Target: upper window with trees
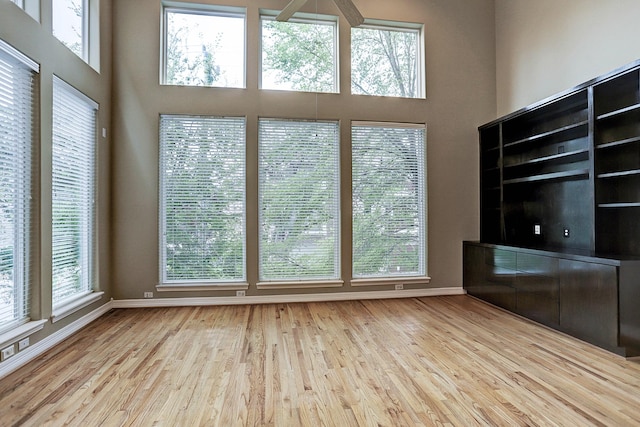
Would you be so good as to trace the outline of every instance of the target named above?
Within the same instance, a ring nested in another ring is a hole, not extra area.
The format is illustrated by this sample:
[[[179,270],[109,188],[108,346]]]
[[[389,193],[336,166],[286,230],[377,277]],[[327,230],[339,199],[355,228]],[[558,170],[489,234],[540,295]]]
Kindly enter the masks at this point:
[[[77,55],[85,60],[88,56],[88,46],[87,42],[88,24],[87,4],[88,0],[52,0],[52,17],[53,35]]]
[[[202,5],[200,8],[174,7],[167,3],[164,8],[164,74],[162,83],[170,85],[245,88],[245,10],[238,8],[222,7],[208,8]]]
[[[421,55],[421,26],[404,24],[404,26],[376,25],[363,26],[351,29],[351,89],[353,94],[413,98],[424,98],[423,77],[423,55]]]
[[[271,16],[262,16],[261,21],[262,40],[261,59],[261,88],[283,90],[311,92],[323,92],[334,93],[338,92],[337,63],[337,23],[334,16],[321,20],[315,19],[293,18],[286,22],[278,22]]]

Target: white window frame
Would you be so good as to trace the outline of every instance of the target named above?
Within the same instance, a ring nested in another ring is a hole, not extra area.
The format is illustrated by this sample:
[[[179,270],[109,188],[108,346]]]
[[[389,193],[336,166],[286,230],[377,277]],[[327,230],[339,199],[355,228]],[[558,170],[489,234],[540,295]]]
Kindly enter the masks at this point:
[[[339,48],[339,28],[337,16],[313,14],[298,12],[286,22],[310,24],[324,25],[333,27],[334,41],[333,57],[334,61],[333,73],[334,77],[334,86],[332,91],[324,92],[310,92],[313,93],[321,93],[336,94],[340,93],[340,71]],[[259,61],[258,65],[259,69],[259,89],[268,90],[296,92],[306,92],[295,89],[277,88],[263,88],[263,35],[262,33],[263,21],[275,21],[278,11],[264,10],[260,9],[260,14],[259,33],[260,31]]]
[[[52,262],[52,290],[53,317],[57,317],[62,313],[67,313],[69,305],[78,309],[85,305],[77,306],[78,301],[88,297],[96,300],[90,295],[94,293],[96,285],[95,252],[96,240],[96,185],[97,177],[96,173],[97,161],[97,117],[99,106],[96,102],[75,88],[54,75],[53,80],[54,88],[53,115],[60,114],[56,109],[56,105],[72,109],[66,112],[67,117],[73,116],[74,111],[72,107],[88,108],[85,112],[92,111],[92,122],[88,124],[64,122],[74,128],[67,128],[70,132],[67,137],[75,130],[83,131],[76,126],[86,126],[90,128],[91,140],[74,140],[78,155],[84,154],[90,163],[85,171],[75,169],[71,163],[62,165],[66,174],[74,173],[73,177],[77,179],[90,179],[81,190],[81,196],[87,199],[86,205],[81,205],[87,215],[82,216],[80,227],[83,231],[80,236],[80,254],[78,260],[80,267],[82,280],[78,291],[60,298],[56,298],[56,290],[53,286],[55,280],[53,272],[53,258]],[[55,118],[53,122],[52,173],[52,214],[56,204],[56,190],[61,191],[64,187],[68,187],[68,177],[56,176],[56,146],[69,145],[69,141],[56,140],[61,137],[56,135]],[[55,229],[52,229],[52,255],[55,257],[57,243]],[[88,149],[85,153],[79,152],[83,145]],[[58,183],[62,183],[64,178],[63,187],[58,187]],[[84,176],[83,172],[88,172],[90,176]],[[82,138],[87,135],[73,136]]]
[[[240,87],[230,86],[203,86],[195,85],[187,87],[209,87],[231,89],[246,89],[247,61],[247,17],[246,8],[240,7],[201,4],[171,1],[163,1],[161,11],[161,42],[160,85],[174,86],[174,84],[167,82],[167,49],[168,13],[175,13],[220,17],[242,18],[244,22],[243,65],[243,70],[242,83]]]
[[[160,291],[179,291],[212,289],[217,290],[239,290],[248,288],[246,281],[247,270],[246,263],[247,237],[246,228],[246,173],[246,119],[242,117],[228,117],[197,115],[175,115],[168,114],[160,116],[160,158],[159,173],[160,177],[159,196],[159,211],[160,215],[159,222],[159,236],[160,282],[156,288]],[[176,120],[187,120],[194,121],[201,120],[214,121],[218,120],[227,121],[243,122],[242,151],[243,155],[242,160],[244,166],[242,188],[243,214],[242,224],[243,230],[243,247],[242,262],[243,276],[235,279],[203,278],[185,279],[167,279],[167,251],[166,233],[167,227],[166,214],[167,204],[165,190],[166,185],[165,172],[165,160],[166,144],[171,142],[164,134],[163,120],[171,121]]]
[[[261,118],[259,122],[259,136],[258,149],[261,153],[264,149],[262,143],[262,123],[266,123],[270,126],[274,123],[307,123],[311,125],[315,123],[335,125],[336,138],[335,167],[335,198],[336,208],[334,254],[334,274],[330,277],[265,278],[263,272],[262,258],[263,252],[263,228],[261,224],[258,236],[258,247],[259,257],[258,264],[259,276],[258,289],[316,288],[325,287],[341,287],[344,283],[341,278],[341,238],[340,217],[341,213],[340,204],[341,195],[340,190],[341,175],[340,170],[340,133],[338,121],[320,120],[283,119]],[[259,224],[263,223],[262,191],[263,185],[263,175],[259,160],[258,171],[259,179],[258,196]]]
[[[21,110],[24,114],[17,120],[30,122],[27,129],[23,129],[16,134],[24,134],[26,138],[20,139],[21,146],[16,146],[16,157],[22,158],[21,164],[23,165],[16,188],[20,190],[21,197],[14,202],[14,208],[17,212],[14,218],[13,231],[13,315],[12,319],[0,326],[0,334],[8,338],[15,336],[10,332],[3,335],[4,331],[12,330],[29,321],[31,313],[32,269],[32,261],[34,226],[33,219],[32,188],[34,161],[34,148],[37,135],[38,117],[38,97],[39,65],[0,39],[0,52],[10,61],[15,61],[13,65],[31,74],[31,98],[21,103]],[[30,111],[24,108],[25,103],[32,106]],[[0,343],[6,342],[0,336]]]
[[[366,19],[363,25],[359,26],[358,29],[365,29],[386,31],[412,32],[417,34],[418,42],[416,47],[417,51],[416,63],[417,93],[415,97],[408,97],[407,99],[426,99],[426,69],[425,58],[424,25],[416,23],[390,21],[382,20]],[[370,95],[360,94],[352,94],[356,96],[387,96],[394,97],[391,95],[380,95],[374,94]],[[353,46],[353,39],[351,35],[350,42],[350,51]],[[353,73],[350,77],[350,83],[353,78]],[[352,92],[351,82],[350,91]]]
[[[421,174],[418,187],[422,193],[418,198],[418,204],[417,208],[420,224],[419,235],[418,239],[420,243],[419,262],[419,271],[415,273],[394,275],[393,274],[367,275],[359,275],[352,272],[351,286],[358,286],[400,284],[418,284],[429,283],[430,278],[427,275],[428,251],[427,230],[427,177],[426,136],[426,124],[400,123],[389,123],[358,121],[351,122],[351,132],[358,127],[404,129],[402,128],[424,130],[424,140],[422,150],[422,159],[418,159],[418,173]],[[352,258],[355,258],[355,236],[352,236]],[[354,181],[352,176],[352,189]],[[352,163],[357,160],[352,158]]]
[[[100,37],[99,0],[80,0],[82,3],[81,53],[79,57],[97,71],[100,69]],[[27,8],[27,12],[31,14],[36,12],[35,7],[29,5],[38,0],[25,0]],[[55,31],[54,24],[52,21],[52,32],[55,38]],[[62,40],[58,39],[63,45],[67,46]],[[39,5],[37,12],[39,15]]]

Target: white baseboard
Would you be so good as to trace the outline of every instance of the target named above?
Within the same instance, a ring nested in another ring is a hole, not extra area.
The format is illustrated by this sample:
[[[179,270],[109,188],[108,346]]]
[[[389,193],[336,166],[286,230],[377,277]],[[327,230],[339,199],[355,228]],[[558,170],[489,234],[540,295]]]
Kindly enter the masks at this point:
[[[453,287],[449,288],[415,289],[402,290],[353,292],[278,295],[232,297],[209,297],[142,299],[116,300],[112,301],[112,308],[141,308],[187,306],[239,305],[248,304],[292,303],[375,299],[408,298],[453,295],[462,295],[466,293],[462,287]]]
[[[55,346],[80,330],[112,309],[113,301],[110,301],[63,328],[15,355],[0,364],[0,379],[21,367]]]

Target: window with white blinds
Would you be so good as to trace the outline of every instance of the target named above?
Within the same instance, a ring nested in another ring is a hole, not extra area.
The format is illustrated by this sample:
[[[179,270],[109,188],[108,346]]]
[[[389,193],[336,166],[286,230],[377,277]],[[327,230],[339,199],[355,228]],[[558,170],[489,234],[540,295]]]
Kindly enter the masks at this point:
[[[94,285],[94,274],[93,270],[95,226],[95,169],[97,104],[81,93],[58,78],[54,76],[53,87],[52,181],[52,288],[54,308],[64,305],[71,300],[91,292]]]
[[[339,275],[339,128],[338,122],[308,121],[294,121],[270,119],[260,119],[259,124],[259,223],[260,281],[296,281],[338,279]]]
[[[37,132],[36,93],[39,66],[0,40],[0,331],[10,328],[29,317],[30,306],[32,233],[33,222],[31,218],[32,208],[32,173],[33,159],[32,150]]]
[[[379,278],[403,276],[424,276],[426,268],[426,188],[425,184],[426,138],[424,125],[361,123],[353,122],[352,127],[352,178],[353,278]]]
[[[161,275],[163,283],[216,282],[236,282],[245,281],[245,119],[236,117],[220,117],[164,115],[160,117],[160,155]]]

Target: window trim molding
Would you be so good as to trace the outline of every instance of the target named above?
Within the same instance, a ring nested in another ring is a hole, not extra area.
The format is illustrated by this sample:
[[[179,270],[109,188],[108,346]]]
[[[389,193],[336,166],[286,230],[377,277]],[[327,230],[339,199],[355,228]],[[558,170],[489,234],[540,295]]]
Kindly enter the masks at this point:
[[[19,341],[43,329],[45,325],[48,321],[45,319],[40,320],[29,321],[6,331],[0,335],[0,348],[3,348],[13,342]]]
[[[36,73],[40,73],[40,68],[39,64],[15,48],[6,42],[0,39],[0,49],[17,60],[21,62],[26,66]]]
[[[69,301],[62,304],[54,309],[51,316],[51,322],[55,323],[69,316],[91,304],[100,300],[105,293],[101,291],[89,291],[69,299]]]
[[[432,278],[428,276],[395,276],[397,277],[379,278],[381,277],[363,278],[355,278],[350,281],[350,286],[353,287],[382,286],[395,285],[416,285],[429,284]]]
[[[238,290],[249,290],[249,284],[245,282],[233,283],[208,283],[196,282],[192,283],[186,282],[182,282],[178,283],[163,283],[155,285],[158,292],[178,292],[201,291],[215,291]]]
[[[260,289],[305,289],[328,288],[340,288],[344,286],[345,282],[342,280],[310,280],[306,281],[258,281],[255,288]]]

